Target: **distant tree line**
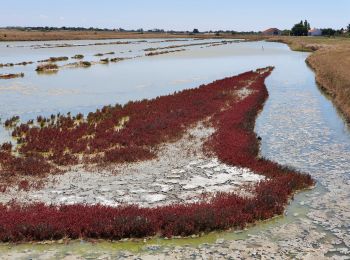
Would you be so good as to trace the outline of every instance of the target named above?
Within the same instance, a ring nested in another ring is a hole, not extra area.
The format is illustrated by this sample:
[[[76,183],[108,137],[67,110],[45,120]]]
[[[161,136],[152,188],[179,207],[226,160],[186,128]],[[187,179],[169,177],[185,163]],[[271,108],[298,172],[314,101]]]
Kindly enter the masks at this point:
[[[295,24],[291,30],[286,30],[282,31],[282,35],[302,36],[307,36],[309,31],[311,28],[310,23],[306,20]],[[320,29],[322,33],[322,36],[340,36],[349,35],[350,37],[350,24],[349,24],[346,29],[342,28],[340,29],[326,28]]]
[[[347,27],[347,29],[342,28],[338,30],[333,29],[331,28],[327,28],[321,29],[322,32],[322,36],[329,36],[327,37],[336,36],[346,36],[346,35],[350,36],[350,23]]]
[[[35,27],[16,27],[18,26],[13,27],[9,26],[10,27],[5,27],[5,29],[12,29],[26,31],[63,31],[67,30],[72,31],[115,31],[116,29],[101,28],[91,27],[88,28],[84,27],[65,27],[67,26],[59,27],[51,27],[47,26],[39,27],[41,26]]]
[[[42,26],[31,27],[11,26],[6,27],[0,27],[2,29],[8,29],[24,31],[41,31],[45,32],[54,31],[96,31],[125,32],[146,33],[144,32],[153,33],[164,33],[177,34],[175,33],[184,34],[197,34],[204,33],[220,35],[221,34],[231,34],[233,35],[238,34],[255,35],[261,33],[260,31],[246,31],[224,30],[214,30],[204,31],[200,32],[199,29],[193,29],[193,31],[174,30],[170,30],[158,29],[159,28],[144,30],[143,28],[135,29],[130,29],[116,28],[112,29],[108,28],[88,27],[72,27],[64,26],[60,27]]]
[[[107,28],[87,27],[69,27],[65,26],[61,27],[51,27],[47,26],[39,27],[30,27],[10,26],[8,27],[2,27],[2,29],[12,29],[24,31],[41,31],[45,32],[54,31],[92,31],[129,32],[133,32],[142,34],[146,32],[149,33],[158,33],[181,34],[187,34],[191,35],[203,33],[210,34],[214,34],[218,36],[222,34],[243,35],[257,35],[261,33],[260,31],[246,31],[224,30],[212,30],[200,32],[196,27],[193,31],[166,30],[157,28],[153,29],[145,30],[141,28],[134,30],[119,28],[111,29]],[[293,26],[293,28],[289,30],[285,30],[281,31],[281,35],[303,36],[307,36],[311,26],[309,22],[307,20],[301,21]],[[350,36],[350,24],[347,24],[346,29],[342,28],[341,29],[325,28],[321,29],[323,36]]]
[[[41,27],[23,27],[13,26],[9,26],[7,27],[1,27],[4,29],[11,29],[25,31],[41,31],[45,32],[50,31],[108,31],[113,32],[117,31],[124,32],[136,32],[143,33],[144,31],[142,28],[134,30],[129,30],[121,28],[117,28],[113,29],[106,28],[88,27],[89,28],[83,27],[69,27],[65,26],[61,27],[51,27],[47,26]],[[152,30],[147,30],[147,32],[160,33],[166,32],[162,29],[150,29]]]

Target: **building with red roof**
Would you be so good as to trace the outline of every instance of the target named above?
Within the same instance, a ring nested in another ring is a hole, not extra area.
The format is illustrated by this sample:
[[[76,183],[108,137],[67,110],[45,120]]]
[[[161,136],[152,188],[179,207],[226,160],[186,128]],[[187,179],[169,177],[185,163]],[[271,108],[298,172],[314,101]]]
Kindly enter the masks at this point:
[[[267,35],[271,36],[276,35],[281,35],[281,31],[279,29],[275,28],[270,28],[262,32],[263,35]]]

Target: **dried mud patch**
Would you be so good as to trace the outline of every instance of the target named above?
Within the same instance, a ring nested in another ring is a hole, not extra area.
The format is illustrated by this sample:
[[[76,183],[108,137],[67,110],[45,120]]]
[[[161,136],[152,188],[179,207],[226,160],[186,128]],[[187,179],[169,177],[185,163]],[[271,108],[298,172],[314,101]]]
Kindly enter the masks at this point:
[[[79,203],[90,204],[100,204],[110,206],[116,206],[124,204],[135,204],[145,207],[168,205],[174,203],[186,203],[195,202],[210,197],[217,192],[234,192],[241,196],[252,196],[252,186],[265,179],[265,177],[254,173],[246,168],[235,167],[222,163],[215,157],[209,156],[203,153],[202,148],[203,144],[215,131],[214,127],[208,126],[207,122],[200,122],[186,132],[182,138],[174,142],[163,144],[159,149],[157,158],[151,160],[104,167],[104,169],[93,168],[87,169],[81,166],[77,166],[73,169],[63,174],[50,176],[47,180],[47,185],[37,190],[19,190],[15,187],[3,193],[0,199],[0,203],[7,203],[14,199],[23,203],[43,202],[47,204],[75,204]],[[239,93],[247,94],[249,92],[240,90]]]

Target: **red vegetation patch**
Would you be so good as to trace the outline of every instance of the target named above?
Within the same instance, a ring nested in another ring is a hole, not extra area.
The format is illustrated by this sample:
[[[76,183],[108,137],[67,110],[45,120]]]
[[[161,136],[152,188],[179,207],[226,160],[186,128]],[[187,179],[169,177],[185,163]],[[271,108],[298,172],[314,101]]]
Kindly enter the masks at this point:
[[[156,98],[152,100],[146,100],[131,102],[125,105],[106,106],[101,109],[89,114],[85,119],[81,113],[75,116],[54,115],[48,118],[38,117],[34,125],[32,121],[15,127],[12,134],[20,145],[16,148],[21,158],[34,156],[45,159],[48,163],[57,166],[73,165],[79,163],[97,162],[102,164],[110,162],[129,162],[148,159],[156,154],[157,146],[161,143],[181,137],[185,130],[192,125],[218,112],[223,106],[232,105],[238,101],[232,95],[232,91],[245,87],[248,81],[258,80],[261,85],[268,74],[261,75],[257,72],[248,72],[235,77],[227,78],[199,88],[182,91],[171,95]],[[1,159],[0,163],[4,163]]]
[[[258,173],[266,176],[267,180],[256,185],[254,198],[243,198],[233,194],[219,194],[209,201],[180,205],[162,206],[155,208],[140,208],[136,206],[128,206],[116,208],[98,205],[47,206],[39,204],[25,206],[13,205],[0,205],[0,242],[71,238],[92,238],[115,239],[160,235],[165,236],[183,236],[215,230],[223,230],[233,227],[241,228],[250,223],[270,218],[277,214],[282,214],[286,204],[295,191],[313,185],[313,181],[309,175],[304,175],[270,161],[258,158],[259,142],[254,132],[254,122],[268,95],[264,82],[265,78],[271,73],[272,67],[213,82],[208,85],[148,101],[131,102],[124,106],[106,107],[88,115],[85,121],[82,117],[60,116],[48,119],[40,118],[41,127],[36,126],[22,125],[14,129],[14,135],[21,140],[22,146],[18,149],[24,160],[36,156],[35,162],[24,161],[11,168],[8,164],[17,164],[8,151],[2,152],[0,159],[2,169],[6,167],[18,174],[35,174],[30,165],[43,163],[45,170],[50,171],[49,165],[66,165],[78,163],[77,154],[83,154],[85,162],[96,161],[100,163],[119,162],[129,162],[148,159],[154,156],[156,148],[160,143],[181,137],[185,130],[193,124],[210,116],[217,131],[206,143],[206,150],[213,152],[225,163],[247,167]],[[240,101],[232,95],[233,91],[245,87],[249,84],[252,94]],[[23,181],[21,188],[26,189],[28,185]],[[50,153],[49,157],[43,157],[43,153]]]

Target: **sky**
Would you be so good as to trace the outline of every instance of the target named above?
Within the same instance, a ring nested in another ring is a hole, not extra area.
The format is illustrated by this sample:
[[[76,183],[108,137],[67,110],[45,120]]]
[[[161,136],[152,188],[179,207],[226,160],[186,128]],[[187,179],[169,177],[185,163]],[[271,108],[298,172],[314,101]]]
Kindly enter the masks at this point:
[[[312,27],[321,28],[331,27],[338,29],[347,26],[350,22],[350,0],[244,0],[119,0],[0,0],[0,27],[9,26],[53,26],[58,27],[62,26],[137,29],[141,28],[145,29],[190,30],[197,28],[201,31],[213,30],[260,31],[272,27],[276,27],[280,29],[289,29],[302,19],[306,19],[310,22]]]

